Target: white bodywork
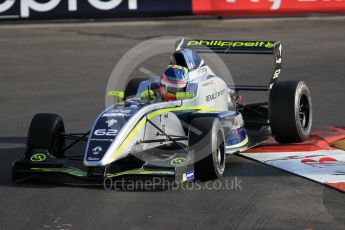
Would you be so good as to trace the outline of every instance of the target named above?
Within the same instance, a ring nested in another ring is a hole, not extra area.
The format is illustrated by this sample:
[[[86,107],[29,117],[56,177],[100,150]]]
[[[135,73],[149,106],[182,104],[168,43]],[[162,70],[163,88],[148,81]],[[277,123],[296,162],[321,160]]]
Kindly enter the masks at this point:
[[[195,98],[181,101],[175,101],[161,102],[150,104],[144,106],[129,118],[122,128],[118,132],[115,138],[100,160],[89,160],[87,157],[87,152],[90,147],[90,136],[89,138],[84,161],[85,166],[104,166],[125,157],[132,151],[139,151],[151,148],[164,143],[140,143],[144,140],[161,139],[165,136],[158,136],[155,128],[144,119],[149,119],[160,128],[164,130],[168,134],[173,135],[186,136],[182,126],[189,125],[182,123],[172,111],[184,110],[211,111],[228,111],[230,101],[229,92],[227,85],[221,78],[214,76],[214,74],[206,64],[202,66],[190,72],[190,83],[198,84]],[[113,106],[103,112],[100,116],[111,113],[113,109]],[[91,131],[93,133],[97,120]]]

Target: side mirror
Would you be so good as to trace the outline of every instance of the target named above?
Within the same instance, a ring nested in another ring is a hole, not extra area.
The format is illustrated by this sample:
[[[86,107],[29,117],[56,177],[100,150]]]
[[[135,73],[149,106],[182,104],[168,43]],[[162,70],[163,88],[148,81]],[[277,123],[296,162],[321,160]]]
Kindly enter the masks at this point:
[[[115,98],[118,98],[118,104],[123,105],[124,103],[124,91],[109,91],[107,94],[107,96]]]
[[[195,96],[193,92],[177,92],[176,95],[176,99],[179,100],[193,99]]]
[[[122,100],[123,98],[124,100],[124,92],[122,91],[110,91],[106,94],[110,97],[112,97],[117,98]]]

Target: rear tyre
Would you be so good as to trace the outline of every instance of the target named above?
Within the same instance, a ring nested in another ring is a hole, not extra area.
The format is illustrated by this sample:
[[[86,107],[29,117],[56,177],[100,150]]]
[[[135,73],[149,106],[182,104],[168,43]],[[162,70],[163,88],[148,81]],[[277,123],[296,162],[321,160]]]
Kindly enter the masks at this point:
[[[281,143],[292,143],[305,141],[309,138],[312,126],[312,104],[309,90],[306,84],[302,81],[288,81],[284,82],[277,82],[270,91],[269,112],[269,119],[272,132],[276,140]]]
[[[27,142],[27,152],[36,149],[45,149],[49,151],[53,156],[58,157],[63,157],[64,155],[63,151],[65,144],[64,136],[60,135],[65,132],[64,128],[64,124],[62,119],[59,115],[53,114],[41,113],[35,115],[32,120],[29,130]]]
[[[197,117],[199,118],[194,118],[191,122],[189,130],[189,145],[194,152],[195,168],[195,179],[203,181],[211,180],[219,178],[223,175],[225,168],[225,138],[223,129],[220,122],[218,118],[210,117]]]
[[[147,78],[132,78],[128,83],[125,89],[125,99],[127,99],[136,95],[141,82],[142,82],[149,79]]]

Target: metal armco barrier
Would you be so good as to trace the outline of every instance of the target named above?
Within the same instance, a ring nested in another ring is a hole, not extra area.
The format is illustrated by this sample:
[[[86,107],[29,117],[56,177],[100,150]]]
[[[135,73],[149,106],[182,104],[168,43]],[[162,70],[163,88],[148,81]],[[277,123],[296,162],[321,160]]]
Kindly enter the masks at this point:
[[[233,16],[248,16],[271,15],[280,15],[303,14],[333,13],[345,13],[345,0],[193,0],[193,14],[198,15],[202,15]]]
[[[345,13],[345,0],[0,0],[0,20],[7,20],[66,19],[81,19],[104,18],[134,17],[157,16],[196,15],[239,16],[274,15],[308,14],[327,13]]]

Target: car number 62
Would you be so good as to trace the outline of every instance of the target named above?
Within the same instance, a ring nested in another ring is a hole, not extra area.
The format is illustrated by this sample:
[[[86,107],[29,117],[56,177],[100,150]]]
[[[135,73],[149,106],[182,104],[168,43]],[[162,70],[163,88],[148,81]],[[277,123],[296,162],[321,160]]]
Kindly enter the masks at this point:
[[[94,135],[99,136],[115,136],[118,132],[118,130],[114,129],[107,129],[109,130],[103,129],[98,129],[94,131]]]

